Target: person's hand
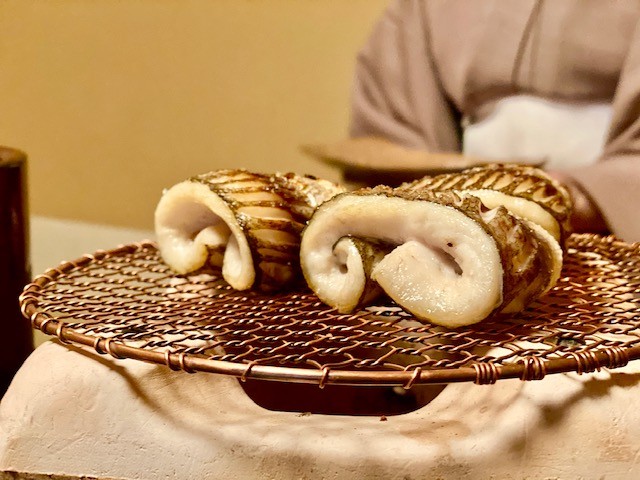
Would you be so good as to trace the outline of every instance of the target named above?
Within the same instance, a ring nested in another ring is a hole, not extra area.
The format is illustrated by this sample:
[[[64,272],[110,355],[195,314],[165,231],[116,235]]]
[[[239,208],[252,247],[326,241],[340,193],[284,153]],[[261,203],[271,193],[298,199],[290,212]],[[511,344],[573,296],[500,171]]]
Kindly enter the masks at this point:
[[[591,198],[587,191],[576,181],[572,177],[565,173],[560,171],[548,171],[547,173],[560,182],[567,188],[572,198],[574,206],[571,221],[571,226],[574,233],[595,233],[606,234],[610,232],[605,220],[600,210],[597,205]]]

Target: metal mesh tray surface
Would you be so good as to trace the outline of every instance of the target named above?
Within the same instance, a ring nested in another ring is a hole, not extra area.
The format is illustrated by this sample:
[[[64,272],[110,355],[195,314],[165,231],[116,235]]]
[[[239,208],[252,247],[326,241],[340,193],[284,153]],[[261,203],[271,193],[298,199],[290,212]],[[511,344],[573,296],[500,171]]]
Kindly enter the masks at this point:
[[[323,304],[306,289],[274,295],[235,291],[223,281],[217,271],[204,271],[193,275],[177,276],[163,263],[153,242],[142,242],[92,254],[48,270],[26,286],[20,300],[23,313],[38,329],[63,341],[89,346],[103,354],[161,364],[180,371],[222,373],[239,377],[303,383],[404,386],[470,381],[486,385],[507,377],[538,381],[548,374],[573,371],[580,373],[619,367],[640,356],[640,244],[628,244],[611,237],[575,235],[569,239],[562,275],[554,290],[519,314],[493,318],[472,326],[453,330],[421,323],[393,304],[373,306],[353,314],[340,314]]]

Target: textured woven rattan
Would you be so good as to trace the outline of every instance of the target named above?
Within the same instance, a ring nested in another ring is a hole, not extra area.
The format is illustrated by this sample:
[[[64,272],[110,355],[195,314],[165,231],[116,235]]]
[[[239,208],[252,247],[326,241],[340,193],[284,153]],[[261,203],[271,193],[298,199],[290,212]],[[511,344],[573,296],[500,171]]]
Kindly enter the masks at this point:
[[[305,289],[276,295],[234,291],[213,271],[176,277],[160,259],[156,247],[148,242],[97,252],[49,270],[26,286],[20,300],[23,314],[32,321],[33,326],[64,341],[89,346],[102,354],[162,364],[177,370],[231,374],[243,380],[249,378],[318,384],[385,385],[404,386],[469,381],[485,385],[507,377],[538,381],[548,374],[572,371],[580,373],[623,366],[640,355],[640,244],[629,245],[614,238],[578,234],[570,237],[563,272],[558,285],[545,297],[517,315],[489,319],[474,326],[451,330],[418,323],[412,316],[393,305],[377,305],[351,315],[337,314]]]

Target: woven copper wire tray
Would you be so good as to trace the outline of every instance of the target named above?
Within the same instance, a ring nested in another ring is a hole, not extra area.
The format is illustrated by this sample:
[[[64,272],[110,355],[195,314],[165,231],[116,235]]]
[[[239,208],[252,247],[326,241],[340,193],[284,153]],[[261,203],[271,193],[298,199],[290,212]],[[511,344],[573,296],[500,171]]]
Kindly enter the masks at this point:
[[[304,383],[403,386],[469,381],[485,385],[507,377],[538,381],[548,374],[573,371],[580,373],[619,367],[640,356],[640,244],[629,245],[614,238],[591,235],[575,235],[570,237],[561,280],[551,292],[518,315],[490,319],[474,326],[452,330],[418,323],[412,316],[393,305],[376,305],[351,315],[340,314],[323,304],[307,289],[276,295],[233,291],[214,270],[178,277],[161,261],[154,243],[147,242],[94,253],[49,270],[26,286],[20,300],[23,314],[32,321],[33,326],[64,341],[90,346],[99,353],[166,365],[175,370],[229,374],[244,380],[250,378]]]

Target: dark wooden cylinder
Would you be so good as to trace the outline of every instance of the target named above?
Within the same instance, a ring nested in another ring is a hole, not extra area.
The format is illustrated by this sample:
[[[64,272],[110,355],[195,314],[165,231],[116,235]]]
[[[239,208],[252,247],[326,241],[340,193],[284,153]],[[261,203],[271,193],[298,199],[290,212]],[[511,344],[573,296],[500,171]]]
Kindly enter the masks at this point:
[[[0,394],[3,394],[18,369],[33,349],[33,335],[30,322],[21,315],[18,298],[23,288],[30,280],[31,274],[29,248],[29,222],[27,206],[27,158],[23,152],[0,146]]]

